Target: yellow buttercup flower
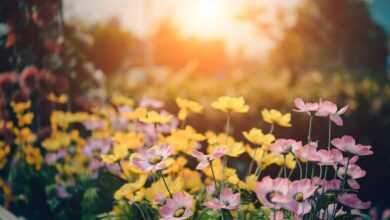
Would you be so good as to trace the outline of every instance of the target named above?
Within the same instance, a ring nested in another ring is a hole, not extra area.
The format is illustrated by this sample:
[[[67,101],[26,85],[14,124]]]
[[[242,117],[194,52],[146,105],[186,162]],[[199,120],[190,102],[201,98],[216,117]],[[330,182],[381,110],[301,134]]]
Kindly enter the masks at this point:
[[[190,126],[186,126],[185,129],[174,129],[169,136],[163,139],[162,138],[162,142],[167,144],[171,147],[177,152],[183,152],[189,154],[191,154],[193,150],[197,147],[199,142],[205,140],[205,138],[203,134],[197,133],[195,129]]]
[[[33,147],[29,145],[23,148],[23,152],[24,152],[27,164],[32,165],[34,166],[36,170],[40,170],[41,169],[41,165],[43,161],[42,156],[39,149]]]
[[[188,162],[186,158],[182,156],[180,156],[174,160],[170,165],[170,166],[166,168],[163,172],[164,174],[177,173],[181,172],[187,163]]]
[[[260,129],[254,128],[253,128],[248,132],[243,132],[243,134],[246,139],[254,144],[267,146],[271,144],[275,139],[274,135],[270,134],[263,134],[263,133]]]
[[[179,173],[179,174],[183,181],[184,185],[184,189],[192,193],[199,191],[202,188],[203,184],[202,182],[200,173],[194,170],[193,170],[186,168]]]
[[[48,101],[49,101],[53,103],[63,104],[67,102],[68,100],[68,96],[65,94],[61,94],[57,96],[53,93],[50,93],[47,97]]]
[[[114,147],[116,145],[126,145],[123,147],[127,147],[129,149],[136,149],[142,147],[144,143],[143,138],[144,138],[143,134],[131,132],[126,133],[124,132],[119,132],[115,134],[113,138],[114,143]]]
[[[114,193],[114,199],[117,200],[127,199],[130,202],[136,202],[140,201],[144,199],[145,191],[143,188],[139,188],[135,187],[133,183],[128,183],[126,184],[125,184]]]
[[[239,183],[239,187],[246,190],[250,191],[254,191],[256,186],[257,180],[257,179],[256,175],[250,175],[246,177],[245,182],[241,181]]]
[[[15,128],[16,140],[15,138],[15,143],[20,145],[21,144],[26,144],[33,143],[36,139],[36,135],[32,132],[30,128],[24,127],[26,128],[16,129]]]
[[[157,195],[161,195],[161,194],[168,198],[169,194],[162,179],[160,178],[159,180],[153,183],[150,187],[145,189],[145,198],[150,201],[153,201],[156,197]],[[178,177],[174,179],[170,176],[166,176],[168,177],[165,177],[166,182],[171,192],[171,193],[182,192],[184,188],[184,182],[182,178]]]
[[[117,106],[132,106],[134,105],[134,101],[131,99],[121,95],[117,95],[112,98],[112,103]]]
[[[34,116],[35,115],[31,112],[27,112],[29,113],[22,114],[18,114],[17,117],[18,121],[18,125],[21,127],[23,126],[30,125],[32,123]]]
[[[296,165],[296,161],[295,156],[291,153],[290,153],[286,155],[285,158],[285,166],[290,169],[293,170],[291,169],[295,169]]]
[[[212,166],[215,173],[215,176],[216,180],[221,181],[223,177],[224,179],[233,184],[238,184],[239,180],[239,179],[236,173],[236,170],[232,168],[227,167],[223,168],[222,165],[222,163],[220,159],[218,159],[212,161]],[[212,172],[210,166],[202,170],[205,175],[211,179],[213,178]],[[222,175],[222,170],[224,171],[224,175]]]
[[[173,116],[167,115],[163,115],[155,111],[148,111],[147,114],[139,119],[142,122],[149,124],[165,124],[171,121],[172,117]]]
[[[46,150],[51,151],[56,151],[63,148],[67,148],[71,143],[71,138],[69,134],[65,132],[52,132],[50,137],[46,138],[42,143],[42,145]]]
[[[23,102],[13,102],[12,100],[11,105],[11,106],[14,112],[18,114],[21,114],[22,113],[31,107],[31,101]]]
[[[120,159],[118,155],[110,154],[106,154],[108,155],[101,155],[101,158],[104,163],[108,164],[112,164],[119,160]]]
[[[7,158],[6,158],[10,151],[10,147],[9,145],[4,143],[5,142],[0,141],[0,169],[2,169],[5,165],[7,161]]]
[[[221,96],[223,97],[219,97],[217,101],[214,101],[211,105],[213,108],[224,112],[236,112],[243,113],[248,111],[249,110],[249,106],[245,104],[245,101],[243,97],[239,97]]]
[[[177,98],[176,101],[176,103],[180,109],[178,115],[179,120],[185,120],[187,117],[189,112],[200,113],[202,112],[203,108],[204,107],[197,102],[190,100],[181,98]]]
[[[206,136],[208,140],[209,145],[207,150],[209,154],[210,153],[216,148],[221,146],[225,146],[228,150],[226,154],[227,155],[231,157],[237,157],[243,153],[245,152],[245,147],[243,143],[241,142],[237,142],[233,137],[229,136],[224,133],[221,133],[217,135],[215,133],[208,131],[210,132],[206,132]]]
[[[283,127],[291,127],[290,121],[291,119],[291,113],[282,114],[280,111],[274,109],[268,110],[269,109],[264,109],[261,113],[262,117],[264,121],[270,124],[276,124]]]
[[[121,112],[121,116],[122,116],[127,119],[132,121],[139,120],[142,118],[146,117],[147,113],[148,112],[146,108],[141,107],[139,107],[134,110],[135,111],[129,111]]]

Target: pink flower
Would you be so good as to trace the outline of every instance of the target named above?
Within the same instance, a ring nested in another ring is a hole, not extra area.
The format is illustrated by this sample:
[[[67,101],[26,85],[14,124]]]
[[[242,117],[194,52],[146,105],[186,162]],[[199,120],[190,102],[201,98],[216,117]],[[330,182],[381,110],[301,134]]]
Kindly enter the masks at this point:
[[[147,98],[143,98],[140,102],[139,107],[151,108],[158,109],[162,108],[164,105],[164,103],[158,100],[154,99]]]
[[[371,151],[371,146],[367,145],[363,145],[357,144],[356,143],[355,139],[351,136],[349,136],[345,135],[344,137],[338,138],[333,139],[331,143],[334,146],[342,151],[347,152],[361,156],[372,155],[373,153],[372,149]]]
[[[191,216],[193,215],[192,207],[193,205],[193,200],[191,196],[183,192],[179,192],[174,194],[172,198],[167,200],[166,204],[160,208],[159,213],[160,211],[161,220],[182,220],[187,219]]]
[[[348,108],[348,106],[345,106],[339,110],[337,108],[336,104],[333,103],[329,101],[320,101],[318,108],[318,109],[315,115],[317,116],[324,117],[329,117],[331,121],[333,121],[336,125],[341,126],[343,125],[343,121],[341,117],[341,115],[345,113]]]
[[[218,159],[225,155],[226,154],[228,149],[225,147],[222,146],[220,147],[215,148],[211,154],[207,155],[197,150],[193,150],[192,155],[194,157],[198,160],[199,160],[199,163],[196,168],[197,169],[201,170],[209,166],[210,162],[216,159]]]
[[[269,214],[269,219],[272,220],[284,220],[284,215],[283,211],[278,210],[278,211],[275,210],[273,211]]]
[[[166,161],[168,158],[172,153],[172,152],[171,148],[165,145],[157,145],[153,147],[148,149],[148,150],[137,153],[133,153],[131,158],[131,162],[137,167],[144,171],[151,172],[155,172],[164,169],[166,166]]]
[[[365,171],[358,166],[359,165],[354,164],[350,164],[348,167],[347,173],[346,174],[353,179],[358,179],[364,177],[366,175],[366,171]],[[341,178],[343,178],[345,174],[346,170],[346,167],[340,167],[338,170],[338,176]]]
[[[240,193],[233,193],[233,191],[229,188],[223,188],[220,193],[219,199],[215,198],[212,199],[206,202],[205,203],[204,205],[209,208],[217,210],[222,209],[233,210],[238,208],[240,203]]]
[[[292,151],[294,152],[301,148],[302,148],[302,144],[299,140],[299,142],[292,139],[277,139],[274,143],[269,146],[269,150],[274,153],[279,154],[284,154],[289,152]]]
[[[310,102],[305,103],[301,98],[296,98],[294,101],[294,103],[297,109],[292,110],[298,112],[303,112],[308,114],[311,115],[311,111],[317,111],[319,106],[318,103],[308,103]]]
[[[257,197],[263,205],[269,208],[276,209],[280,209],[284,205],[291,201],[290,197],[288,196],[289,186],[290,183],[288,178],[280,178],[272,179],[271,177],[267,176],[262,179],[262,181],[258,182],[256,185],[255,192],[257,196]]]
[[[342,204],[355,209],[366,209],[370,208],[371,204],[371,202],[363,202],[358,198],[356,194],[352,193],[343,193],[337,197],[338,201]]]
[[[334,166],[341,162],[343,159],[342,153],[338,150],[337,149],[325,150],[323,149],[318,151],[318,155],[320,159],[319,162],[320,165],[333,166]]]
[[[387,209],[383,211],[382,215],[382,219],[390,219],[390,209]]]
[[[313,195],[317,188],[310,179],[301,179],[303,180],[299,180],[292,182],[289,188],[288,195],[291,199],[291,202],[288,203],[286,207],[289,210],[295,213],[296,215],[301,216],[307,213],[311,210],[311,206],[309,201],[307,199]]]
[[[300,148],[295,151],[295,155],[300,159],[306,161],[319,161],[320,159],[320,157],[317,151],[317,144],[313,142],[310,143],[305,145],[301,148]]]

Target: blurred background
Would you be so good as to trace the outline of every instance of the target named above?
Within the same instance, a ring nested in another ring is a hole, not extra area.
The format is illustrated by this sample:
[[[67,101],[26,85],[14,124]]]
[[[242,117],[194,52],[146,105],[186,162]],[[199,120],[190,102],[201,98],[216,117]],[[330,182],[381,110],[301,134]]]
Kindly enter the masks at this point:
[[[345,120],[346,126],[335,129],[335,135],[350,134],[356,137],[359,142],[373,145],[376,154],[362,161],[362,167],[368,170],[368,177],[362,181],[362,200],[372,200],[375,206],[381,209],[390,206],[390,57],[388,51],[390,44],[390,1],[386,0],[166,0],[17,0],[2,0],[0,8],[0,104],[3,108],[10,100],[21,99],[27,94],[34,100],[35,106],[43,105],[40,97],[50,91],[68,94],[70,98],[69,109],[86,109],[105,102],[114,95],[121,94],[137,99],[150,98],[163,100],[167,109],[175,111],[174,99],[179,96],[194,99],[206,105],[221,95],[231,95],[244,96],[251,107],[249,114],[232,118],[237,138],[241,138],[240,132],[253,126],[262,126],[259,113],[262,108],[275,108],[291,112],[293,99],[298,96],[308,100],[330,99],[341,105],[349,104],[350,108]],[[223,117],[210,109],[204,116],[191,118],[191,123],[200,130],[211,129],[222,129]],[[276,130],[278,137],[304,138],[306,131],[305,117],[293,113],[294,129]],[[325,121],[314,121],[314,136],[322,142],[327,134]],[[21,74],[20,83],[13,80],[14,74]],[[40,117],[41,123],[47,123],[47,119]],[[25,67],[36,66],[34,71]]]

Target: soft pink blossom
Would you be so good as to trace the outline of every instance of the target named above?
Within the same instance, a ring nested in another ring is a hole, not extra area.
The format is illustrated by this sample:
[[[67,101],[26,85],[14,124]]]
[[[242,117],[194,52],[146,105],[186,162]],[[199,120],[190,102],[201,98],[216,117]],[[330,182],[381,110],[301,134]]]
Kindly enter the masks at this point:
[[[349,166],[348,164],[348,169],[346,173],[346,167],[339,167],[338,172],[338,176],[341,178],[343,178],[345,174],[346,174],[353,179],[358,179],[364,177],[366,175],[366,171],[364,170],[359,166],[355,164],[350,164]]]
[[[222,146],[214,149],[211,154],[207,155],[197,150],[193,150],[192,155],[194,157],[199,161],[199,163],[196,168],[197,169],[201,170],[209,166],[210,162],[216,159],[218,159],[225,155],[226,154],[228,149],[226,147]]]
[[[330,120],[336,124],[336,125],[341,126],[343,125],[343,121],[341,117],[341,115],[345,113],[347,111],[348,107],[349,106],[345,106],[339,110],[335,104],[329,101],[320,101],[318,108],[318,109],[315,115],[317,116],[324,117],[329,117]]]
[[[296,151],[301,148],[302,148],[302,142],[293,140],[294,139],[277,139],[274,143],[269,146],[269,150],[274,153],[279,154],[283,154],[287,153],[291,151]]]
[[[318,151],[319,159],[320,157],[319,164],[321,165],[334,166],[341,162],[343,159],[342,153],[338,150],[337,149],[325,150],[323,149]]]
[[[346,135],[340,138],[334,138],[331,142],[333,146],[334,146],[342,151],[347,152],[361,156],[372,155],[373,153],[372,149],[371,151],[371,146],[367,145],[362,145],[358,144],[357,145],[355,140],[352,136],[348,136]]]
[[[313,161],[313,162],[321,160],[320,159],[320,157],[317,151],[317,144],[316,144],[313,142],[303,146],[303,147],[298,149],[294,152],[297,157],[302,160],[307,161]]]
[[[264,206],[269,208],[276,209],[280,209],[284,205],[285,205],[292,200],[291,199],[288,195],[289,189],[290,180],[286,178],[279,178],[273,179],[269,176],[265,177],[261,181],[256,184],[255,192],[257,196],[257,197]]]
[[[359,199],[357,195],[353,193],[342,193],[344,194],[340,194],[337,198],[340,203],[349,207],[356,209],[366,209],[370,208],[371,204],[371,202],[363,202]]]
[[[318,103],[314,103],[306,102],[306,103],[301,99],[303,98],[296,98],[294,101],[294,103],[297,109],[294,109],[294,111],[298,112],[302,112],[306,113],[310,115],[312,111],[317,111],[319,106]]]
[[[166,161],[168,157],[172,154],[172,149],[166,145],[157,145],[145,151],[141,151],[137,153],[133,153],[131,158],[131,162],[137,167],[144,171],[151,172],[155,172],[164,169],[166,166]]]
[[[217,210],[221,209],[234,210],[238,208],[240,203],[240,193],[233,193],[233,191],[229,188],[223,188],[220,193],[220,194],[219,198],[214,198],[205,202],[205,206],[209,208]]]
[[[193,208],[193,200],[191,196],[183,192],[179,192],[174,194],[172,198],[167,200],[165,205],[162,206],[159,211],[160,212],[161,220],[182,220],[187,219],[191,216],[193,215],[192,206]]]
[[[294,181],[291,183],[289,188],[288,195],[291,199],[291,200],[285,207],[289,210],[294,213],[298,216],[302,216],[307,213],[311,210],[311,205],[309,201],[307,199],[313,195],[317,188],[317,186],[309,179],[301,179],[303,180],[298,180]]]

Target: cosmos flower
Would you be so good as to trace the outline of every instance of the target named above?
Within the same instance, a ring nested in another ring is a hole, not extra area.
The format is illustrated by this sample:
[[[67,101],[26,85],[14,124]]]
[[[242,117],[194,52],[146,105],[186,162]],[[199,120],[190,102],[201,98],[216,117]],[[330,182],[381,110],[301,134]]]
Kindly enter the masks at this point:
[[[157,145],[155,146],[139,153],[134,153],[132,154],[130,159],[133,164],[140,169],[144,171],[151,172],[155,172],[163,169],[167,167],[167,160],[172,153],[172,152],[171,148],[165,145]]]
[[[301,148],[302,148],[302,144],[299,140],[299,142],[292,139],[277,139],[274,143],[269,146],[269,150],[274,153],[277,154],[285,154],[292,151],[294,152]]]
[[[190,112],[199,113],[201,113],[203,110],[203,106],[201,105],[197,102],[191,100],[180,98],[179,97],[176,99],[176,103],[180,109],[178,115],[179,120],[185,120]]]
[[[337,149],[333,149],[329,150],[322,149],[318,151],[319,160],[319,164],[321,165],[330,166],[334,166],[341,162],[343,159],[342,153],[338,150]]]
[[[310,102],[305,103],[302,99],[303,98],[296,98],[294,101],[294,103],[297,109],[294,109],[293,111],[306,113],[310,115],[311,115],[311,112],[317,111],[319,106],[318,103],[308,103]]]
[[[264,206],[268,208],[275,209],[279,209],[281,208],[288,203],[291,202],[291,198],[288,196],[290,180],[286,178],[279,178],[273,179],[269,176],[266,177],[264,177],[261,181],[256,184],[255,192],[257,197]]]
[[[304,147],[295,150],[294,154],[295,152],[296,157],[305,162],[308,161],[310,161],[315,162],[320,160],[320,157],[317,151],[317,144],[314,142],[302,146]]]
[[[207,167],[208,167],[210,162],[216,159],[218,159],[225,155],[227,151],[227,148],[222,146],[223,147],[218,147],[213,150],[211,154],[207,155],[199,151],[195,150],[192,152],[192,156],[194,156],[199,162],[199,163],[196,168],[197,169],[201,170]]]
[[[291,202],[287,203],[285,207],[294,213],[299,216],[301,216],[307,213],[311,210],[311,205],[307,198],[309,198],[313,195],[317,188],[310,179],[300,179],[302,180],[297,180],[292,182],[289,188],[288,195],[291,199]]]
[[[233,193],[233,191],[229,188],[223,188],[220,193],[219,198],[214,198],[208,201],[206,201],[204,205],[209,208],[217,210],[224,209],[230,210],[234,210],[238,208],[240,203],[240,193]]]
[[[272,143],[275,139],[274,135],[270,134],[264,134],[261,129],[253,128],[248,132],[243,132],[244,137],[249,141],[254,144],[261,145],[265,145],[267,146]]]
[[[164,220],[182,220],[187,219],[194,214],[192,210],[193,206],[193,199],[191,196],[184,192],[179,192],[174,194],[172,198],[167,200],[165,204],[160,209],[159,211],[161,218],[159,219]]]
[[[371,202],[363,202],[359,199],[357,195],[353,193],[342,193],[344,194],[340,194],[337,198],[338,201],[342,204],[355,209],[367,209],[371,207]]]
[[[339,149],[339,150],[361,156],[372,155],[373,153],[372,149],[371,151],[371,146],[367,145],[363,145],[357,144],[356,143],[355,139],[351,136],[349,136],[345,135],[340,138],[336,138],[331,141],[332,145]]]
[[[267,109],[263,109],[265,110],[261,111],[261,115],[264,121],[270,124],[276,124],[282,127],[291,127],[290,120],[291,122],[291,114],[289,113],[283,114],[279,111],[274,109],[269,110]]]
[[[345,113],[347,111],[348,107],[349,106],[345,106],[339,110],[337,108],[336,104],[333,103],[329,101],[320,101],[318,108],[318,109],[315,115],[321,117],[329,117],[330,120],[336,124],[336,125],[341,126],[343,125],[343,121],[341,117],[341,115]]]
[[[211,105],[213,108],[224,112],[233,112],[244,113],[248,111],[249,110],[249,106],[245,104],[245,101],[243,97],[239,97],[221,96],[223,97],[219,97],[218,100],[214,101]]]

